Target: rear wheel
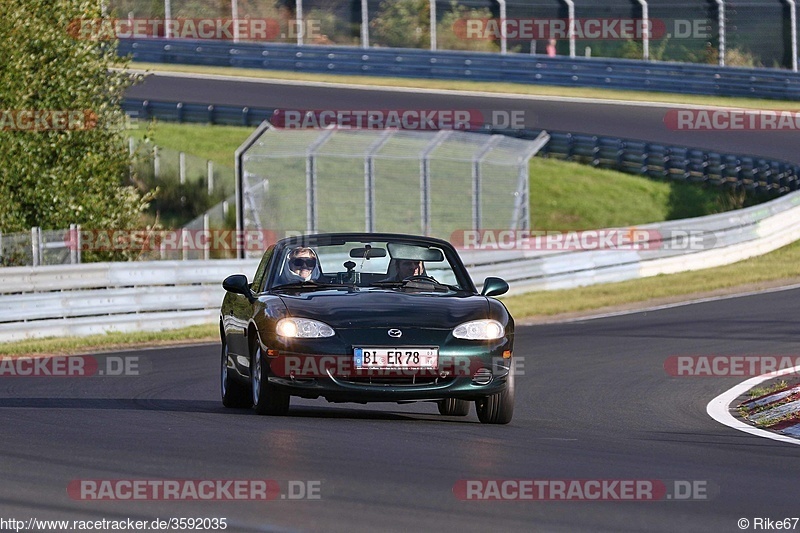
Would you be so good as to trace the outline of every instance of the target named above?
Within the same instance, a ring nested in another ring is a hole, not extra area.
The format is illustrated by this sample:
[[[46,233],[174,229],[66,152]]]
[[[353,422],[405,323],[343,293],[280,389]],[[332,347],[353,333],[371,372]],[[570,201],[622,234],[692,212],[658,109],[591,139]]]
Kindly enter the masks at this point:
[[[252,397],[247,386],[237,381],[229,374],[228,365],[228,352],[226,340],[223,338],[222,342],[221,357],[221,395],[223,406],[230,408],[248,408],[252,406]]]
[[[513,365],[509,372],[507,389],[503,392],[488,396],[476,401],[476,409],[478,417],[481,423],[490,424],[506,424],[510,422],[513,416],[514,406],[515,387],[514,380]]]
[[[258,415],[272,415],[277,416],[286,415],[288,411],[290,402],[290,395],[280,390],[274,385],[270,384],[263,367],[263,360],[260,346],[256,346],[251,359],[251,370],[252,402]]]
[[[439,413],[445,416],[465,416],[469,414],[470,404],[467,400],[464,400],[452,398],[446,398],[437,402]]]

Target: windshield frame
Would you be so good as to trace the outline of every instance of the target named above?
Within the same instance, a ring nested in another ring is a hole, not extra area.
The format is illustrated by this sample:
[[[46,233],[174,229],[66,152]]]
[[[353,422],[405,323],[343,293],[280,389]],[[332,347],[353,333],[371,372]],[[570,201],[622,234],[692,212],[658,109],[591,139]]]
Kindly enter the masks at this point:
[[[290,237],[277,242],[273,251],[271,263],[264,287],[264,291],[271,291],[285,284],[279,282],[280,274],[284,260],[290,249],[301,246],[314,248],[337,245],[352,244],[385,244],[391,242],[416,246],[430,246],[438,248],[443,252],[445,262],[449,263],[456,280],[460,292],[477,293],[475,286],[468,272],[454,247],[446,241],[434,238],[400,234],[372,233],[332,233],[328,234],[318,234]],[[370,284],[358,285],[352,285],[362,289],[370,289]]]

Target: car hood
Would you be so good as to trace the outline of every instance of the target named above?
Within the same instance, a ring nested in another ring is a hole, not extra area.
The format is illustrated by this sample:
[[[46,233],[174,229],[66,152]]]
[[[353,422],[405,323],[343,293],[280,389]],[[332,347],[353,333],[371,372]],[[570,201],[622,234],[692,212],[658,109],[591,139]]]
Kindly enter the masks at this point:
[[[451,293],[445,294],[437,294],[388,290],[348,291],[325,290],[279,294],[290,316],[318,319],[333,327],[341,329],[363,327],[397,327],[452,328],[465,321],[486,318],[489,311],[487,299],[482,296]]]

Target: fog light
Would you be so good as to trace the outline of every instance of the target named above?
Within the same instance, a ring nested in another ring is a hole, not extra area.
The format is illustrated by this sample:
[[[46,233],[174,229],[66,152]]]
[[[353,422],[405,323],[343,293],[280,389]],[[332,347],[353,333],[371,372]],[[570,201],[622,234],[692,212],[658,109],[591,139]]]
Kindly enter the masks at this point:
[[[491,370],[487,368],[480,368],[474,373],[472,380],[473,383],[479,385],[486,385],[490,383],[493,378],[493,374]]]

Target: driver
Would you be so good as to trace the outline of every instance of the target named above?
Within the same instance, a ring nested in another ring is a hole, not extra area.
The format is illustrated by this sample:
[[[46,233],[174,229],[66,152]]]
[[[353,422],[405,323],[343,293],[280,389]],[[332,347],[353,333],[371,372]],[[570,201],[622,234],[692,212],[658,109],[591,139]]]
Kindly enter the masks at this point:
[[[422,260],[408,260],[402,259],[397,261],[397,271],[396,280],[401,281],[412,276],[419,276],[424,274],[424,265]]]
[[[284,266],[281,278],[281,283],[288,283],[303,282],[318,279],[321,274],[316,253],[312,248],[304,247],[296,247],[290,251]]]

